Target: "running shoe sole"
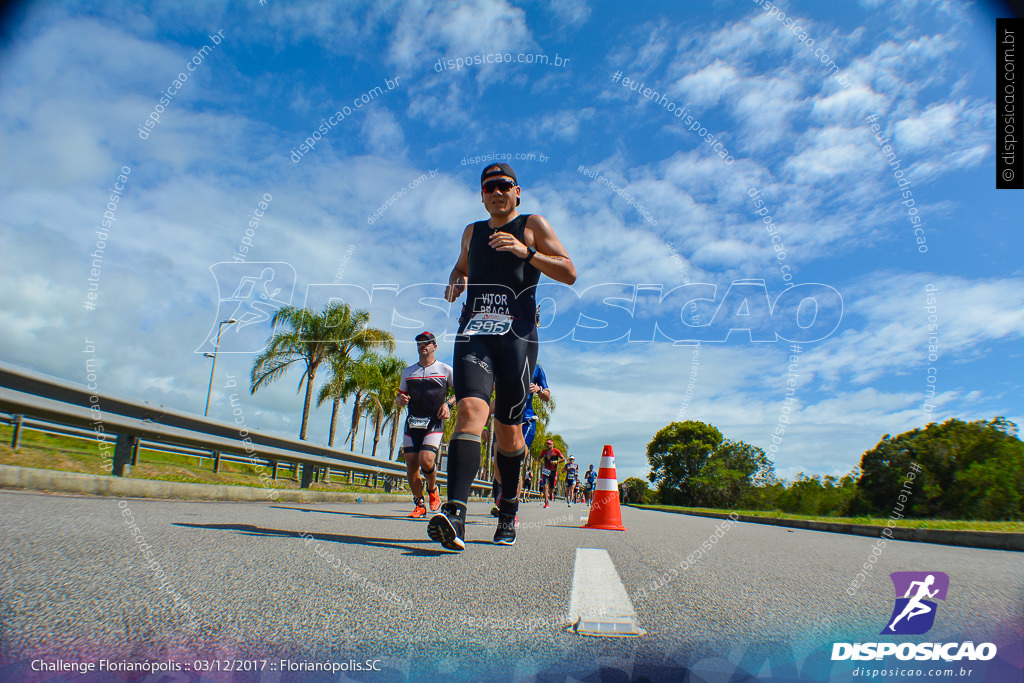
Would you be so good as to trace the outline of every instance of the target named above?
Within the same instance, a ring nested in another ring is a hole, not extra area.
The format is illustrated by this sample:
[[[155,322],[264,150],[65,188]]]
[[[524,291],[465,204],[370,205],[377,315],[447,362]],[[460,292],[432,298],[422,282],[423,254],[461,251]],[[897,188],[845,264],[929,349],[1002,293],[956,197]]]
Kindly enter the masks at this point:
[[[514,534],[510,537],[512,538],[506,537],[499,538],[494,540],[494,543],[500,545],[510,546],[515,544],[516,538]]]
[[[460,552],[466,548],[463,539],[459,538],[457,531],[451,521],[444,513],[433,516],[428,523],[428,535],[430,539],[440,543],[445,548],[456,552]]]
[[[510,546],[515,544],[516,538],[515,526],[518,522],[517,515],[514,521],[516,523],[504,529],[500,520],[493,539],[494,544]]]

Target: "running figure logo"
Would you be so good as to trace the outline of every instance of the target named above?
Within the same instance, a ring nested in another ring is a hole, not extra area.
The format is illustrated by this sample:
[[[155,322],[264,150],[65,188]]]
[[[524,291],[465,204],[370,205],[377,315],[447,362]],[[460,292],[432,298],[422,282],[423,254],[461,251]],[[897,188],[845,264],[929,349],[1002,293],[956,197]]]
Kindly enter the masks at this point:
[[[932,629],[938,604],[928,599],[935,598],[945,601],[949,585],[949,576],[942,572],[894,572],[889,575],[893,582],[897,598],[887,626],[880,634],[916,635],[923,634]]]
[[[296,277],[295,271],[291,264],[283,262],[222,262],[209,266],[218,286],[218,309],[206,338],[194,352],[214,352],[219,328],[221,328],[219,353],[258,353],[264,350],[271,332],[270,320],[280,308],[291,303]],[[230,325],[219,326],[219,321],[230,320],[237,321]]]

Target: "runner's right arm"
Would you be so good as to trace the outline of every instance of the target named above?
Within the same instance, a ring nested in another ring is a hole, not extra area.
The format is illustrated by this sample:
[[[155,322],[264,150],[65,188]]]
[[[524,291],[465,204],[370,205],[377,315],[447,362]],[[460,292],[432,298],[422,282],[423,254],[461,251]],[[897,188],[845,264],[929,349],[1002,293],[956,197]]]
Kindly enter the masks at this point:
[[[472,235],[473,223],[466,226],[461,242],[461,249],[459,258],[449,277],[449,283],[445,291],[445,300],[449,302],[453,302],[466,290],[468,282],[469,252],[469,248]]]

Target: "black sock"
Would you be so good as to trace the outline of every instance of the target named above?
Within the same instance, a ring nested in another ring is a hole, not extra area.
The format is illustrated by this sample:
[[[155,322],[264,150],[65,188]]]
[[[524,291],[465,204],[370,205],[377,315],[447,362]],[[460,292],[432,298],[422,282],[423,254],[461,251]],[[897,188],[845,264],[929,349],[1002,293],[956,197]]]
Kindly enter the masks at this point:
[[[496,461],[503,482],[511,482],[504,486],[503,496],[499,507],[501,514],[516,515],[519,505],[519,481],[521,468],[526,454],[526,448],[521,448],[518,452],[508,453],[498,447]]]
[[[461,519],[464,520],[466,507],[474,479],[480,467],[481,453],[480,447],[481,436],[470,433],[460,432],[453,435],[449,444],[449,451],[447,461],[448,487],[448,503],[458,503],[461,510]]]

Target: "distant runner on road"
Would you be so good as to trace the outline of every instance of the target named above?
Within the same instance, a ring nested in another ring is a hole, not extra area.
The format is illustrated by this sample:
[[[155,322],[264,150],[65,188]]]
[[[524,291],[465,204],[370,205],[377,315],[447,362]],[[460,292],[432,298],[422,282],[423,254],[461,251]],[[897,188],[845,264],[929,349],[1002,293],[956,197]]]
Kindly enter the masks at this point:
[[[421,474],[426,478],[430,509],[435,512],[441,505],[440,497],[436,484],[436,471],[435,460],[442,437],[445,421],[449,418],[454,399],[445,400],[453,379],[452,367],[435,359],[437,343],[433,334],[426,331],[415,337],[420,360],[403,371],[396,403],[402,407],[408,406],[408,413],[403,440],[403,450],[407,467],[407,476],[414,500],[415,507],[409,517],[418,518],[426,515]]]
[[[585,501],[588,507],[592,504],[594,491],[596,487],[597,473],[594,469],[593,463],[584,475],[585,489],[584,487]]]
[[[578,464],[576,464],[574,455],[570,455],[568,465],[567,463],[565,474],[565,485],[567,506],[571,507],[572,503],[575,502],[574,498],[576,491],[576,486],[578,479]]]
[[[548,439],[546,443],[546,449],[541,453],[542,463],[541,480],[540,484],[542,495],[544,499],[544,508],[548,508],[550,503],[554,499],[554,495],[557,484],[557,477],[558,463],[562,461],[564,457],[560,450],[554,447],[553,440]]]

